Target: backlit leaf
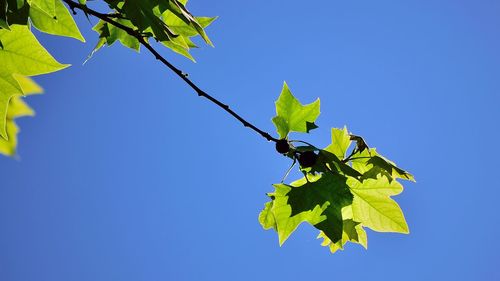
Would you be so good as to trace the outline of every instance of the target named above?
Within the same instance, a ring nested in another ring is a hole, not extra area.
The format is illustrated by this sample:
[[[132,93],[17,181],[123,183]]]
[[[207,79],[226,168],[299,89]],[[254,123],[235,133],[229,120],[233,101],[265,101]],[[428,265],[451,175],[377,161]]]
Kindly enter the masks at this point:
[[[81,41],[85,43],[85,40],[81,34],[73,18],[68,10],[64,5],[61,0],[55,0],[55,10],[57,14],[57,18],[51,17],[46,13],[36,6],[31,7],[29,14],[34,27],[43,32],[55,35],[71,37]]]
[[[346,127],[342,129],[332,128],[331,131],[331,139],[332,141],[330,145],[323,150],[325,150],[330,152],[336,155],[341,160],[345,158],[346,154],[347,151],[351,143],[350,137]]]
[[[377,231],[384,232],[391,232],[410,233],[403,214],[399,206],[390,196],[396,195],[402,192],[403,188],[401,184],[396,181],[389,181],[385,176],[380,176],[376,179],[366,179],[361,182],[350,178],[347,182],[354,197],[352,202],[353,218],[355,221],[362,222],[363,225]]]
[[[6,128],[8,139],[0,138],[0,153],[9,156],[16,156],[17,140],[17,136],[19,132],[19,129],[15,121],[16,118],[27,116],[34,116],[34,112],[24,101],[22,96],[16,95],[10,99],[7,113],[6,118]],[[34,81],[27,77],[17,75],[16,78],[19,84],[25,95],[37,94],[42,92],[42,90]]]
[[[273,221],[269,218],[271,213],[275,221],[280,243],[283,244],[288,237],[297,227],[301,222],[307,222],[319,229],[331,240],[337,242],[342,238],[343,219],[341,213],[342,208],[351,204],[352,200],[352,196],[349,190],[344,177],[330,173],[326,173],[321,176],[312,176],[309,180],[303,179],[295,182],[290,185],[282,184],[274,184],[275,192],[271,194],[272,202],[272,207],[266,206],[266,208],[261,214],[262,217],[268,219],[261,222],[265,228],[269,228]]]
[[[374,147],[369,149],[355,153],[352,157],[352,164],[353,168],[364,174],[364,178],[376,178],[380,174],[384,175],[390,180],[400,178],[406,180],[415,181],[413,175],[398,167],[397,167],[395,163],[385,158],[378,153]]]
[[[52,17],[57,17],[56,8],[56,0],[28,0],[28,2],[30,6],[39,8],[41,11]]]
[[[104,43],[110,46],[118,41],[123,45],[136,51],[138,51],[140,47],[139,41],[134,37],[130,35],[125,31],[101,20],[92,29],[99,33],[100,40],[98,44],[94,50],[94,52],[104,45]],[[125,26],[133,28],[133,24],[129,20],[123,19],[116,19],[115,21]]]
[[[15,78],[14,75],[18,75],[31,76],[49,73],[62,69],[68,66],[59,63],[46,51],[30,31],[27,26],[11,25],[11,31],[0,28],[0,39],[3,44],[3,49],[0,49],[0,60],[2,63],[0,70],[0,134],[3,138],[7,138],[6,125],[5,119],[7,112],[8,101],[15,95],[23,94],[22,90]]]
[[[331,252],[334,253],[339,250],[343,250],[346,243],[349,242],[356,243],[362,245],[366,250],[367,246],[367,235],[361,224],[350,219],[343,220],[343,230],[342,239],[334,243],[326,236],[324,232],[320,232],[317,238],[323,238],[322,246],[328,246]]]
[[[310,104],[302,105],[292,94],[288,86],[285,81],[281,94],[275,103],[276,107],[276,115],[272,120],[276,128],[280,138],[286,138],[290,132],[299,132],[306,133],[317,127],[314,123],[320,113],[320,103],[319,99]]]

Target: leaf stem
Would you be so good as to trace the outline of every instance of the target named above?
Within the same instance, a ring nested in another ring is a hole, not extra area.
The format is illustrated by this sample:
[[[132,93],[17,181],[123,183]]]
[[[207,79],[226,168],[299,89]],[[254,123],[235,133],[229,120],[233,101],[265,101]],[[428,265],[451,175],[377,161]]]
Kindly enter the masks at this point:
[[[270,135],[270,134],[256,127],[256,126],[249,122],[234,111],[228,106],[199,88],[196,84],[189,79],[186,74],[173,65],[156,51],[148,42],[140,32],[113,20],[113,18],[117,18],[116,14],[104,14],[96,11],[86,6],[70,0],[63,0],[70,8],[72,10],[78,9],[86,13],[102,20],[126,32],[131,36],[135,37],[155,58],[161,62],[171,70],[195,91],[199,96],[207,99],[227,112],[245,126],[251,129],[269,141],[277,142],[278,140]]]

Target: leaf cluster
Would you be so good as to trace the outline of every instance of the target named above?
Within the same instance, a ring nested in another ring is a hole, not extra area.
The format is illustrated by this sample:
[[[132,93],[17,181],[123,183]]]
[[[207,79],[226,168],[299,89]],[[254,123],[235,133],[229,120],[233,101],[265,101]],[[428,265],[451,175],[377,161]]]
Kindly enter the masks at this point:
[[[271,200],[265,204],[265,209],[259,214],[259,220],[263,228],[277,230],[280,246],[284,243],[301,223],[306,222],[320,230],[318,238],[323,238],[322,246],[329,246],[332,253],[343,248],[347,242],[357,243],[367,248],[367,236],[364,228],[368,227],[374,231],[408,233],[409,229],[399,205],[390,197],[402,193],[403,187],[396,179],[415,181],[413,176],[382,156],[373,148],[369,148],[361,137],[350,134],[346,128],[331,128],[331,144],[322,149],[301,141],[287,140],[291,132],[307,133],[312,129],[317,128],[315,122],[320,112],[320,104],[319,99],[312,103],[303,105],[293,96],[286,82],[276,104],[276,115],[272,120],[280,137],[290,145],[285,155],[294,161],[306,153],[313,153],[317,156],[314,163],[309,165],[300,164],[300,169],[304,177],[289,184],[283,183],[274,184],[274,191],[267,194]]]
[[[48,34],[73,38],[85,43],[85,41],[65,2],[72,8],[77,5],[84,9],[88,2],[84,0],[79,0],[78,3],[66,0],[0,0],[0,153],[11,156],[16,155],[17,134],[19,130],[14,126],[13,118],[21,116],[15,106],[22,101],[18,98],[32,93],[25,89],[27,84],[36,85],[29,77],[54,72],[65,68],[69,65],[59,63],[40,43],[32,32],[32,28]],[[175,52],[194,60],[189,53],[189,49],[197,47],[191,39],[199,34],[208,44],[212,45],[204,29],[216,18],[200,17],[194,17],[186,8],[186,0],[105,0],[110,9],[101,15],[111,22],[101,20],[94,26],[94,30],[99,34],[99,40],[92,54],[103,46],[119,41],[124,45],[135,50],[139,50],[140,40],[144,43],[150,38],[160,42]],[[129,32],[117,27],[109,22],[120,24],[129,28]]]
[[[171,50],[188,58],[194,61],[194,59],[189,52],[191,48],[197,48],[197,45],[193,42],[191,38],[198,35],[201,36],[206,43],[213,46],[204,29],[216,19],[215,17],[195,17],[187,10],[186,6],[187,0],[150,0],[146,1],[140,0],[104,0],[112,10],[111,15],[114,19],[114,21],[134,31],[132,34],[101,19],[93,28],[98,33],[100,39],[95,48],[93,53],[105,45],[111,45],[117,41],[123,45],[139,52],[140,42],[137,35],[143,38],[152,38]]]

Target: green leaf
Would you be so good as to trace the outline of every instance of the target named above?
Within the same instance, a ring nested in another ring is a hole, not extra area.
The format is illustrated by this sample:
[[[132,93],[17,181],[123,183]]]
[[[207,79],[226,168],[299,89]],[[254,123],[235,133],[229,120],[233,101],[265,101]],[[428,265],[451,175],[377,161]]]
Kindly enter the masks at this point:
[[[368,160],[367,164],[372,165],[376,167],[378,167],[388,172],[392,177],[393,178],[399,178],[412,181],[415,182],[413,175],[397,167],[395,163],[379,155],[375,155]]]
[[[19,117],[31,116],[35,115],[34,111],[23,101],[23,97],[21,96],[14,96],[10,101],[9,105],[9,109],[7,113],[7,118],[8,120],[12,120]]]
[[[99,33],[99,40],[93,50],[87,58],[84,63],[84,64],[93,57],[93,55],[105,45],[111,46],[113,44],[118,41],[124,46],[134,50],[138,52],[140,48],[140,42],[134,37],[130,35],[125,31],[110,24],[104,21],[100,20],[92,29],[98,33]],[[119,18],[114,21],[131,28],[134,28],[133,24],[128,20]]]
[[[276,225],[276,223],[273,212],[272,211],[273,203],[274,202],[270,201],[265,204],[265,206],[264,210],[260,213],[259,217],[259,221],[264,229],[268,229],[273,228],[275,229]]]
[[[174,15],[167,11],[164,17],[165,18],[164,22],[177,34],[182,36],[191,37],[198,35],[197,30],[192,26],[187,24],[183,21]],[[196,17],[197,20],[202,27],[205,28],[210,25],[213,21],[217,19],[217,17]]]
[[[19,128],[18,127],[14,121],[9,119],[6,123],[6,133],[8,137],[8,139],[0,138],[0,154],[2,154],[8,156],[13,156],[16,154],[17,140],[17,136],[19,132]]]
[[[1,138],[7,139],[8,138],[6,130],[6,117],[8,105],[9,105],[9,101],[13,96],[22,94],[22,90],[17,81],[12,74],[2,74],[0,69],[0,134]],[[1,56],[1,50],[0,53]]]
[[[355,136],[356,146],[347,158],[347,152],[353,143],[353,137],[345,127],[342,129],[332,128],[331,144],[324,149],[320,149],[310,144],[294,147],[287,156],[295,160],[298,154],[313,150],[317,155],[316,162],[312,167],[304,168],[299,168],[305,177],[291,184],[274,184],[275,192],[268,194],[272,201],[266,203],[264,210],[260,213],[259,220],[264,229],[274,228],[278,233],[280,246],[302,222],[307,222],[320,230],[318,237],[323,239],[322,245],[328,247],[332,253],[343,249],[347,242],[359,244],[367,249],[367,235],[363,227],[368,227],[376,231],[406,233],[410,231],[400,207],[391,197],[402,192],[403,188],[396,178],[412,180],[413,176],[398,167],[392,162],[378,154],[374,148],[370,149],[365,145],[360,146],[359,142],[366,144],[360,136]]]
[[[16,0],[16,8],[19,9],[20,9],[24,6],[25,2],[24,0]]]
[[[12,27],[12,31],[0,30],[0,39],[3,42],[4,48],[0,53],[0,61],[5,62],[0,70],[0,73],[14,73],[29,76],[51,73],[65,68],[70,66],[58,63],[38,41],[29,29],[25,26],[16,26],[18,25]]]
[[[49,16],[53,17],[53,18],[58,16],[56,12],[56,0],[27,0],[27,1],[31,7],[36,7],[38,8]]]
[[[343,250],[346,243],[349,242],[356,243],[362,245],[366,250],[367,246],[367,235],[361,224],[350,219],[345,219],[343,222],[343,230],[342,239],[334,243],[326,236],[324,232],[320,232],[317,238],[323,238],[322,246],[328,246],[331,252],[334,253],[339,250]]]
[[[130,0],[126,1],[116,0],[107,0],[106,2],[114,9],[125,15],[128,20],[130,20],[135,28],[142,32],[149,30],[153,33],[155,39],[159,41],[169,41],[177,35],[167,26],[157,14],[159,5],[166,0],[149,1],[139,0]],[[165,2],[171,2],[169,0]]]
[[[292,187],[287,185],[274,185],[276,192],[268,194],[273,198],[274,198],[270,205],[272,209],[268,210],[264,210],[260,217],[264,216],[268,217],[272,215],[276,224],[274,226],[265,223],[271,223],[272,219],[262,222],[264,228],[268,229],[272,227],[278,232],[279,243],[281,246],[302,222],[307,222],[314,225],[326,219],[320,215],[328,205],[328,202],[323,206],[315,206],[312,210],[298,214],[294,216],[291,216],[292,208],[287,202],[288,197],[285,195],[290,191]],[[264,212],[273,212],[270,214],[264,214]]]
[[[350,137],[346,127],[342,128],[344,129],[331,128],[331,140],[332,140],[330,145],[323,150],[325,150],[332,153],[337,156],[341,160],[345,158],[346,154],[347,151],[351,143]]]
[[[173,51],[182,55],[188,58],[193,61],[195,61],[189,52],[190,49],[197,47],[189,38],[198,35],[197,31],[191,26],[182,21],[169,11],[167,11],[164,15],[165,22],[175,33],[179,35],[178,37],[174,38],[170,41],[163,41],[162,44],[169,48]],[[198,20],[202,27],[204,28],[211,24],[216,18],[201,17],[197,17]]]
[[[331,171],[343,174],[343,175],[358,179],[362,177],[362,174],[353,168],[349,165],[345,163],[334,154],[326,150],[320,150],[318,157],[317,163],[313,167],[312,172],[327,172]]]
[[[55,0],[55,7],[57,15],[56,19],[50,16],[46,13],[36,6],[31,7],[30,12],[30,17],[34,27],[43,32],[55,35],[70,37],[81,41],[86,42],[79,30],[72,16],[61,0]]]
[[[0,70],[0,134],[3,138],[7,138],[6,123],[5,119],[9,100],[15,95],[24,94],[15,77],[15,75],[31,76],[49,73],[62,69],[68,66],[59,63],[43,48],[28,28],[27,26],[11,25],[11,31],[0,29],[0,38],[4,48],[0,50],[0,60],[2,63]]]
[[[23,101],[22,96],[18,95],[10,99],[7,113],[6,118],[6,128],[8,139],[0,138],[0,153],[8,156],[12,156],[16,155],[17,141],[17,136],[19,132],[19,129],[15,122],[15,119],[20,117],[27,116],[34,116],[34,111]],[[32,80],[30,78],[18,75],[16,77],[20,87],[26,96],[27,95],[42,93],[42,89]]]
[[[134,37],[130,35],[125,31],[101,20],[92,28],[97,32],[98,32],[101,39],[98,44],[94,49],[93,53],[94,52],[101,48],[105,42],[109,47],[117,41],[118,41],[124,46],[132,49],[139,52],[140,45],[139,41]],[[126,19],[116,19],[115,21],[130,28],[134,28],[133,23]],[[104,43],[100,41],[105,40]]]
[[[192,15],[186,8],[184,4],[180,1],[174,0],[170,0],[168,1],[160,1],[160,10],[167,10],[174,14],[178,18],[184,22],[187,25],[193,28],[196,32],[198,34],[205,40],[205,42],[211,46],[214,46],[210,40],[204,30],[204,26],[201,25],[197,18]],[[164,22],[167,24],[168,26],[168,22]]]
[[[10,29],[9,25],[8,25],[6,20],[0,19],[0,29],[3,29],[1,28],[5,29],[10,30]]]
[[[320,113],[320,102],[318,98],[314,103],[303,105],[294,97],[285,82],[281,93],[277,101],[275,102],[277,115],[272,120],[276,128],[280,138],[286,138],[290,132],[297,132],[308,133],[310,129],[318,128],[314,123]]]
[[[173,51],[179,54],[180,54],[194,62],[195,62],[195,60],[193,56],[189,53],[189,48],[186,41],[185,41],[183,37],[180,36],[170,41],[163,41],[162,44]],[[182,46],[187,46],[185,47]]]
[[[15,75],[15,77],[21,89],[24,96],[32,95],[41,94],[43,93],[43,89],[35,82],[29,77],[24,76],[20,75]]]
[[[352,202],[353,218],[354,220],[362,223],[362,225],[380,232],[389,232],[410,233],[403,214],[399,206],[390,196],[396,195],[402,192],[403,188],[401,184],[396,181],[389,181],[385,176],[380,176],[376,179],[366,179],[361,182],[351,178],[346,181],[354,197]]]
[[[189,13],[185,7],[187,1],[165,0],[150,0],[146,1],[138,0],[106,0],[110,7],[117,11],[122,18],[116,21],[124,20],[127,26],[142,33],[146,37],[152,37],[159,42],[173,51],[186,57],[193,61],[194,59],[189,52],[189,49],[198,47],[191,41],[190,37],[201,35],[207,43],[211,45],[210,41],[206,35],[204,29],[215,20],[215,18],[203,17],[195,17]],[[138,50],[139,46],[139,42],[132,36],[106,23],[99,23],[94,28],[100,35],[100,37],[106,39],[106,44],[111,45],[114,41],[118,40],[124,45],[130,48]],[[101,38],[89,58],[105,44]]]
[[[265,229],[273,227],[277,230],[279,238],[280,244],[283,244],[290,235],[298,226],[301,222],[307,222],[324,232],[327,237],[332,241],[337,242],[342,238],[343,221],[341,212],[343,207],[350,205],[352,201],[352,196],[346,183],[345,178],[337,174],[330,173],[326,173],[320,176],[310,176],[309,180],[303,179],[295,182],[290,185],[284,184],[274,184],[275,192],[271,194],[272,201],[272,205],[268,204],[261,214],[261,223]],[[274,217],[275,227],[273,224]]]
[[[352,162],[353,168],[362,173],[364,178],[377,178],[378,175],[381,174],[385,176],[391,181],[398,178],[415,182],[414,176],[402,169],[396,166],[396,164],[380,155],[378,153],[374,147],[369,149],[355,153],[352,157]]]
[[[88,1],[84,0],[78,0],[79,3],[83,5],[86,5],[86,2]]]

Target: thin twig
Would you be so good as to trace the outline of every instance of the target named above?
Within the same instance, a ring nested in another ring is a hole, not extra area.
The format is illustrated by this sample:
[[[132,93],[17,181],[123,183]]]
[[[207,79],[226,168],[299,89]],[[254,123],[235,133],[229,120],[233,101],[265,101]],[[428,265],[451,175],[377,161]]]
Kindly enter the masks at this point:
[[[63,0],[70,8],[72,10],[78,9],[88,14],[96,17],[126,32],[131,36],[135,37],[154,57],[170,69],[190,86],[199,96],[207,99],[227,112],[243,124],[244,126],[249,128],[256,132],[269,141],[277,142],[278,140],[270,135],[270,134],[256,127],[231,109],[228,105],[223,103],[202,90],[188,78],[186,74],[174,66],[156,51],[148,42],[140,32],[113,20],[116,16],[112,16],[98,12],[86,6],[70,0]]]

